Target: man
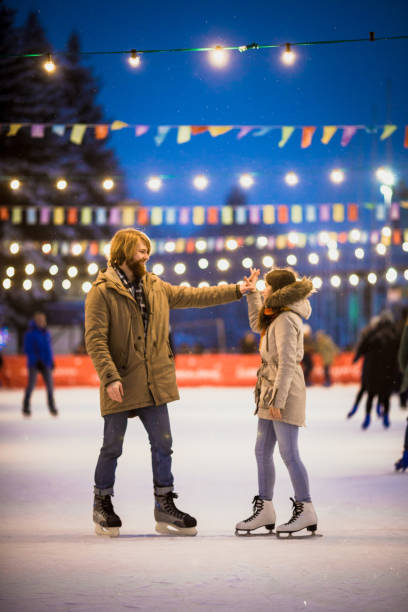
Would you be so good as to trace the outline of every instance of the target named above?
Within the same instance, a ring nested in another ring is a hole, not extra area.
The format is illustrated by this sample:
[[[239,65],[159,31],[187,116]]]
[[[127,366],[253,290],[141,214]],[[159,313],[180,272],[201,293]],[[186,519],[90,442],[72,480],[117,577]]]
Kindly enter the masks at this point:
[[[53,393],[53,386],[52,371],[54,367],[53,355],[51,343],[51,337],[47,327],[46,315],[39,311],[34,313],[33,320],[29,323],[29,327],[24,337],[24,351],[27,355],[28,381],[23,403],[23,415],[27,417],[31,416],[30,403],[31,395],[36,383],[37,374],[40,370],[47,389],[48,407],[51,415],[57,416],[58,412],[56,408]]]
[[[245,285],[232,285],[204,288],[195,288],[174,286],[147,272],[145,266],[150,256],[150,240],[144,233],[131,228],[118,231],[112,238],[108,268],[100,273],[87,297],[85,309],[85,333],[86,347],[100,379],[101,412],[104,419],[104,438],[95,473],[94,522],[97,535],[119,536],[120,518],[115,514],[112,504],[117,459],[121,454],[128,418],[139,417],[149,437],[152,459],[156,529],[160,533],[196,534],[196,519],[175,507],[174,478],[171,471],[172,442],[167,403],[179,399],[175,373],[174,357],[169,342],[169,308],[205,307],[236,301],[245,291]]]

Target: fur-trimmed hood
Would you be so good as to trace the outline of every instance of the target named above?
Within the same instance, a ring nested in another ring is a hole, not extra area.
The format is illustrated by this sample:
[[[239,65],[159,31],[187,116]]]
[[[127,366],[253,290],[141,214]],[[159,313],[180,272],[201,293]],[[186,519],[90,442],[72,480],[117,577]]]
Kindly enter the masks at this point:
[[[312,281],[306,277],[303,278],[282,288],[277,290],[268,296],[268,297],[265,301],[264,306],[273,310],[277,310],[284,307],[290,307],[294,310],[293,306],[297,303],[304,300],[315,291]]]

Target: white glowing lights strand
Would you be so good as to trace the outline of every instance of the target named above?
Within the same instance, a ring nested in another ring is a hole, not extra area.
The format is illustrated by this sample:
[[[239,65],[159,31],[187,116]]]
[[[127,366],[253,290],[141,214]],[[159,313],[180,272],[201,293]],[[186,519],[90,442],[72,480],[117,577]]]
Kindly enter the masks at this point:
[[[381,167],[375,171],[376,178],[382,183],[380,189],[386,200],[392,198],[392,187],[397,180],[394,171],[389,168]],[[150,175],[145,182],[148,189],[154,192],[158,192],[164,187],[164,181],[174,177],[167,175]],[[241,187],[245,189],[249,189],[255,185],[255,176],[259,173],[249,172],[245,172],[239,175],[238,180]],[[205,174],[197,174],[192,179],[192,184],[197,190],[202,191],[208,188],[210,181],[209,177]],[[346,180],[346,173],[344,169],[336,168],[329,172],[328,177],[333,184],[339,185]],[[283,177],[283,181],[290,187],[296,187],[300,182],[300,176],[292,170],[287,172]],[[8,182],[9,187],[12,192],[18,192],[24,185],[22,178],[12,177]],[[111,177],[107,177],[101,180],[101,186],[107,191],[112,191],[115,187],[115,181]],[[64,191],[69,187],[69,183],[67,179],[62,177],[55,181],[55,186],[59,191]]]
[[[137,49],[114,51],[94,51],[80,52],[79,54],[84,56],[101,55],[124,55],[132,68],[136,68],[140,66],[141,62],[141,56],[152,54],[197,52],[206,52],[211,63],[218,68],[224,67],[228,62],[230,51],[238,51],[242,53],[252,50],[271,49],[283,49],[281,56],[281,60],[285,65],[290,66],[294,63],[296,56],[293,47],[311,46],[333,44],[347,44],[359,42],[368,42],[372,43],[376,41],[401,40],[408,38],[408,35],[387,36],[375,38],[375,32],[369,32],[369,36],[364,38],[324,40],[299,42],[291,42],[271,44],[260,44],[256,42],[236,46],[215,44],[210,47],[182,48],[156,49]],[[31,58],[46,57],[45,61],[43,65],[44,70],[50,74],[54,73],[56,69],[56,65],[50,52],[44,53],[16,54],[18,55],[1,54],[1,57],[14,57]],[[60,55],[60,52],[56,52],[52,55]]]

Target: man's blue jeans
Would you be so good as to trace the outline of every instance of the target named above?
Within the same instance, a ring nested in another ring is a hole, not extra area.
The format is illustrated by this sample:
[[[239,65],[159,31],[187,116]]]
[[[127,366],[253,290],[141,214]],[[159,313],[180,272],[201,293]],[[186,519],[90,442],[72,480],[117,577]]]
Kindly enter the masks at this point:
[[[34,389],[36,382],[38,371],[40,371],[46,385],[47,390],[48,408],[55,408],[55,404],[53,394],[53,388],[52,369],[45,366],[39,370],[35,367],[29,367],[28,374],[28,383],[25,391],[24,402],[24,407],[29,407],[31,395]]]
[[[104,495],[113,495],[117,460],[122,453],[123,443],[129,416],[136,414],[140,419],[148,435],[151,449],[154,491],[162,494],[172,490],[174,479],[171,471],[172,439],[167,404],[157,406],[152,406],[104,416],[104,438],[95,473],[95,494]]]

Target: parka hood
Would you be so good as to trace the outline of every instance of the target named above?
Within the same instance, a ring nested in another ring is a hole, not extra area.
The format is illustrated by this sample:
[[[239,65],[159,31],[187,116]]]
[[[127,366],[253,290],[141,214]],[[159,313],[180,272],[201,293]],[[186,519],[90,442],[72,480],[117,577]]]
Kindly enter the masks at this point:
[[[275,310],[285,307],[291,307],[297,303],[305,299],[315,291],[312,281],[304,276],[303,278],[276,291],[269,295],[265,302],[265,307]]]

